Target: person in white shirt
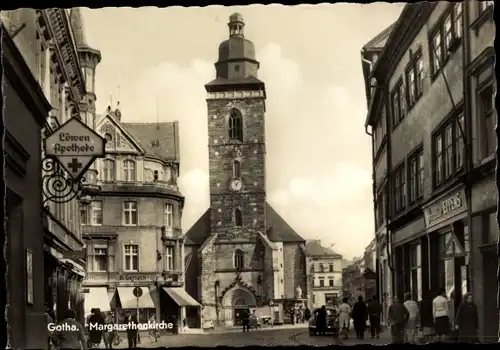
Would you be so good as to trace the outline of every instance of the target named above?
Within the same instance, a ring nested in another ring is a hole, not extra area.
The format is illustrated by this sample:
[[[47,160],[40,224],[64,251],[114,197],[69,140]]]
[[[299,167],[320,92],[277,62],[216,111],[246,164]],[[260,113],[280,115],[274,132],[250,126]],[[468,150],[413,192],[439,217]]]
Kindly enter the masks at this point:
[[[416,342],[417,329],[419,322],[419,307],[416,301],[412,300],[411,293],[406,293],[405,298],[404,306],[408,311],[409,315],[409,319],[406,325],[406,341],[412,344]]]
[[[433,314],[435,329],[435,333],[439,341],[444,341],[450,330],[449,311],[449,304],[445,289],[441,288],[438,295],[433,301]]]
[[[348,303],[348,299],[346,296],[343,300],[343,302],[339,307],[338,311],[339,319],[339,326],[341,330],[343,335],[343,339],[348,339],[348,335],[349,321],[351,312],[351,308],[349,304]]]

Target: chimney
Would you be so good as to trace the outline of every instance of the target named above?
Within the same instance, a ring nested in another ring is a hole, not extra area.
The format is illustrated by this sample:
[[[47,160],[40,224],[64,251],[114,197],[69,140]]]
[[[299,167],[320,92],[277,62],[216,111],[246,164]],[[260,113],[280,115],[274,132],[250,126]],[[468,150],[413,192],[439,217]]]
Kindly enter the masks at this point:
[[[112,112],[111,107],[112,106],[108,106],[106,112],[107,110],[108,115],[109,114]]]

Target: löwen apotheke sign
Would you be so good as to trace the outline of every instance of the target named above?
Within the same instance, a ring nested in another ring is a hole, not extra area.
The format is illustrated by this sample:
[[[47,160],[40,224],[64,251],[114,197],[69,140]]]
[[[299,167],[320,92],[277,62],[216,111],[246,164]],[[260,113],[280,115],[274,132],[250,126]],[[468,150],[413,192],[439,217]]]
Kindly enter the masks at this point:
[[[456,192],[432,204],[424,210],[426,225],[427,227],[432,226],[447,219],[448,218],[466,210],[465,194],[463,189]]]

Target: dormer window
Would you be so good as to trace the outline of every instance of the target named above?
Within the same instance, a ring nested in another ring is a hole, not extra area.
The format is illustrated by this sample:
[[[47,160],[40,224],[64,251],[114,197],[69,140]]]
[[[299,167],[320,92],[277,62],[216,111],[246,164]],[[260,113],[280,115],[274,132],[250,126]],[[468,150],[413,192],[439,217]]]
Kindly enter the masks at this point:
[[[159,140],[153,140],[151,144],[152,144],[152,147],[159,147]]]
[[[159,177],[159,173],[158,170],[154,170],[153,173],[153,177],[154,181],[158,181]]]

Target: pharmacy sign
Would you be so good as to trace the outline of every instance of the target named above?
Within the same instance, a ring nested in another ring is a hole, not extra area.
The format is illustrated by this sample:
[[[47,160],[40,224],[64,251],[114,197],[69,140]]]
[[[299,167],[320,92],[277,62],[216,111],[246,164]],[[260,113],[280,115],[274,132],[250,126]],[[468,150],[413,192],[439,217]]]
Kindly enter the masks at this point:
[[[78,181],[93,163],[95,159],[104,157],[105,153],[105,139],[103,138],[93,130],[76,118],[72,118],[57,129],[49,136],[44,141],[44,150],[47,157],[55,158],[74,180]]]

